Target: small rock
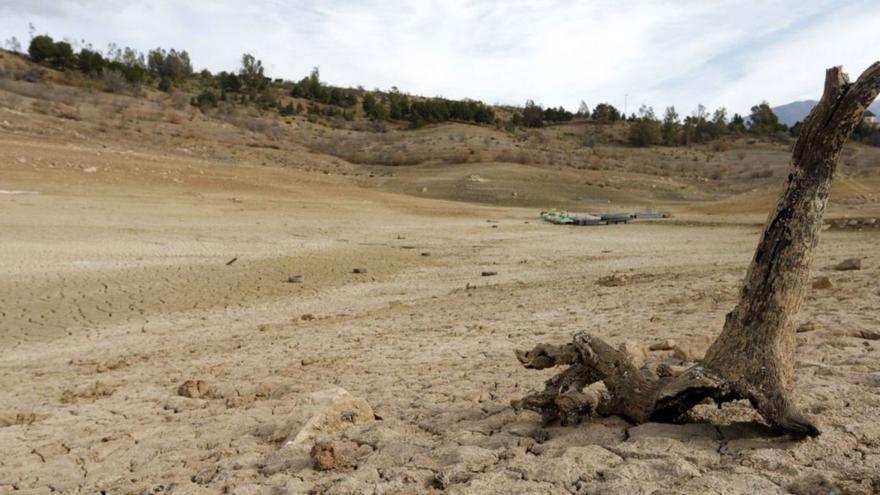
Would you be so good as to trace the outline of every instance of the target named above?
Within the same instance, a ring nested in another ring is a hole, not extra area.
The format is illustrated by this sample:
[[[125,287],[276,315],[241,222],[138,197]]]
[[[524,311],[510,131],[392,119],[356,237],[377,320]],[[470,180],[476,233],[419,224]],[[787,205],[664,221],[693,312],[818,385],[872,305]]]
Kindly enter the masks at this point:
[[[428,191],[428,188],[426,187],[422,187],[421,189],[420,187],[420,192],[424,193]]]
[[[317,391],[299,398],[293,412],[284,423],[273,433],[272,438],[277,439],[287,439],[286,446],[296,446],[314,441],[321,435],[335,435],[355,426],[363,425],[375,421],[375,416],[371,407],[364,399],[352,396],[349,392],[339,387],[333,387],[328,389]]]
[[[429,252],[423,252],[422,251],[421,256],[426,257],[431,256],[431,253]]]
[[[797,329],[797,333],[802,333],[815,331],[821,328],[821,327],[817,322],[813,321],[809,321],[800,325]]]
[[[304,313],[306,314],[301,315],[300,319],[304,321],[310,321],[315,319],[315,317],[313,314],[309,313]]]
[[[858,337],[868,340],[880,340],[880,331],[876,330],[868,329],[863,329],[858,331]]]
[[[288,283],[303,283],[304,281],[304,276],[302,275],[290,275],[287,280]]]
[[[201,380],[187,380],[178,387],[177,393],[181,396],[191,398],[200,398],[207,395],[209,392],[210,387],[207,383]]]
[[[98,171],[97,167],[92,166],[90,167],[84,168],[83,171],[85,173],[95,173]]]
[[[352,273],[357,274],[365,274],[367,273],[367,269],[365,268],[354,268],[352,271]]]
[[[605,276],[598,279],[596,283],[601,286],[608,287],[615,287],[622,286],[626,285],[629,281],[629,277],[624,274],[614,274]]]
[[[829,289],[833,287],[831,280],[826,276],[818,276],[813,279],[812,286],[813,289],[822,290]]]
[[[304,358],[302,359],[301,360],[301,365],[304,366],[308,366],[315,363],[316,362],[315,359],[311,358]]]
[[[842,271],[860,270],[862,266],[861,263],[861,259],[857,258],[849,258],[839,263],[833,267],[835,270]]]
[[[666,339],[666,340],[656,343],[650,345],[649,350],[654,351],[666,351],[673,350],[676,344],[674,340],[670,339]]]
[[[481,274],[484,277],[494,276],[498,274],[498,272],[496,271],[482,271]]]

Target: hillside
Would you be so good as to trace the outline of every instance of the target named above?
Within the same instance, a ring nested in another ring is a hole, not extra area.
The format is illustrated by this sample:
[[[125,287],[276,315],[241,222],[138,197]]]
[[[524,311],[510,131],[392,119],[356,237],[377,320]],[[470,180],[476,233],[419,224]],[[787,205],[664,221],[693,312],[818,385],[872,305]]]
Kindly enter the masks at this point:
[[[439,199],[538,208],[558,207],[601,211],[720,199],[758,189],[774,189],[788,166],[787,146],[745,137],[730,137],[706,144],[687,147],[632,148],[626,145],[627,123],[603,124],[580,120],[537,128],[506,128],[450,122],[413,129],[393,123],[379,125],[359,111],[350,120],[312,115],[284,116],[249,105],[231,104],[204,112],[190,103],[197,90],[177,89],[168,94],[145,86],[135,94],[97,91],[92,83],[73,74],[38,67],[15,55],[0,52],[0,104],[8,117],[3,122],[5,132],[44,136],[125,149],[162,148],[175,155],[211,160],[221,163],[293,168],[307,172],[346,177],[359,187]],[[876,176],[880,149],[852,144],[840,168],[842,176]],[[293,105],[310,104],[306,99],[290,99]]]
[[[788,126],[792,126],[803,120],[816,104],[817,100],[803,100],[789,103],[771,108],[778,117],[780,122]],[[880,101],[876,101],[868,108],[876,114],[880,114]]]

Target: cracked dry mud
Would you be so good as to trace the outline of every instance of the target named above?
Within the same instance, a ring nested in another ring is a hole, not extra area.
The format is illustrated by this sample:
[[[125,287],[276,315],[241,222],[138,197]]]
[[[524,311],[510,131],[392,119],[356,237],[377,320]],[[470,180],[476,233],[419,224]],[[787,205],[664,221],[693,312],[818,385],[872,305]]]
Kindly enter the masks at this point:
[[[0,159],[26,153],[29,165],[10,165],[7,188],[37,191],[41,194],[0,198],[0,493],[440,493],[865,493],[880,491],[880,342],[867,337],[880,326],[880,263],[876,232],[824,231],[812,275],[829,277],[831,288],[810,290],[799,319],[815,325],[798,336],[797,397],[804,410],[819,419],[823,435],[798,442],[764,427],[747,404],[697,407],[689,424],[632,426],[619,418],[605,418],[570,427],[543,426],[535,413],[515,413],[508,404],[553,374],[522,370],[512,351],[541,342],[568,342],[575,331],[586,330],[616,345],[659,344],[642,353],[647,360],[687,358],[701,342],[716,334],[733,305],[764,214],[744,223],[693,220],[602,228],[564,228],[537,222],[531,209],[480,207],[364,191],[339,180],[280,169],[226,168],[189,157],[164,166],[162,156],[114,157],[3,136]],[[278,432],[301,396],[336,385],[368,401],[379,420],[346,430],[332,440],[358,451],[353,466],[323,471],[284,454]],[[42,155],[64,153],[95,162],[100,172],[31,169]],[[149,181],[183,168],[193,175],[181,186]],[[862,270],[838,273],[830,267],[852,256],[862,258]],[[190,398],[177,393],[186,380],[196,381]],[[286,283],[290,272],[305,275],[303,284]],[[614,275],[625,282],[608,286],[596,282]],[[126,179],[126,167],[136,166],[143,176]]]

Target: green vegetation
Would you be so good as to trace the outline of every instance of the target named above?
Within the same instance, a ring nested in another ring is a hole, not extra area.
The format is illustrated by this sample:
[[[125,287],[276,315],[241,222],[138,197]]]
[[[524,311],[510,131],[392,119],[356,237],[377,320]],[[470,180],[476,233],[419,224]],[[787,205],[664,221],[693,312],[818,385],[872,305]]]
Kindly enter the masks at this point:
[[[653,108],[642,105],[638,113],[638,117],[629,125],[629,141],[633,146],[644,147],[661,144],[662,138],[661,125],[654,113]]]
[[[786,126],[779,123],[778,118],[772,111],[768,103],[765,101],[751,108],[749,131],[759,136],[770,137],[787,130]]]
[[[702,104],[693,113],[682,118],[674,107],[666,108],[661,121],[655,114],[653,108],[644,106],[628,118],[610,103],[599,103],[592,109],[582,100],[575,114],[561,106],[544,108],[529,99],[522,108],[508,109],[510,117],[502,122],[494,107],[475,100],[455,100],[437,97],[427,98],[410,96],[393,87],[388,91],[345,88],[329,85],[322,81],[317,67],[298,82],[267,78],[262,61],[247,53],[242,56],[240,68],[235,72],[222,71],[214,74],[205,69],[195,74],[188,51],[156,47],[145,55],[131,48],[111,45],[104,54],[88,45],[77,52],[69,42],[56,40],[45,34],[32,37],[26,53],[32,61],[60,71],[79,73],[110,92],[131,92],[146,84],[168,93],[180,88],[194,94],[189,103],[207,113],[224,102],[253,105],[264,111],[275,111],[283,118],[305,114],[309,120],[316,121],[322,116],[352,121],[360,110],[366,118],[376,122],[406,122],[413,128],[450,121],[483,125],[536,128],[575,120],[607,125],[625,121],[627,126],[627,140],[631,146],[686,146],[711,142],[729,135],[750,135],[764,139],[785,140],[799,131],[800,122],[790,129],[780,123],[767,102],[753,106],[747,119],[737,113],[730,117],[723,106],[710,114]],[[880,128],[865,122],[854,131],[853,140],[880,147]],[[13,38],[5,44],[20,52],[21,44]]]

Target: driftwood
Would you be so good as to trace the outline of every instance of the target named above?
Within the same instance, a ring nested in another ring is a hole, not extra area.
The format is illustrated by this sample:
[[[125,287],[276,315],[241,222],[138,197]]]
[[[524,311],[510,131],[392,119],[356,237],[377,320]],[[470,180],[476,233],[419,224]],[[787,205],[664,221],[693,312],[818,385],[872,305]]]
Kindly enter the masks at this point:
[[[767,422],[793,434],[816,436],[820,430],[795,407],[792,398],[795,338],[795,318],[801,306],[835,168],[844,143],[880,90],[880,61],[867,69],[855,83],[850,83],[840,67],[827,69],[823,97],[805,120],[793,150],[792,164],[786,187],[768,221],[748,270],[738,304],[727,316],[722,332],[695,366],[678,373],[666,366],[637,368],[629,355],[596,337],[581,333],[575,335],[572,343],[561,345],[541,344],[528,351],[517,351],[516,356],[526,368],[538,369],[567,365],[566,369],[546,382],[545,389],[513,402],[513,406],[541,412],[545,420],[569,424],[592,415],[619,415],[637,423],[649,421],[675,421],[694,406],[710,398],[719,403],[746,398]],[[606,389],[584,387],[602,381]]]

